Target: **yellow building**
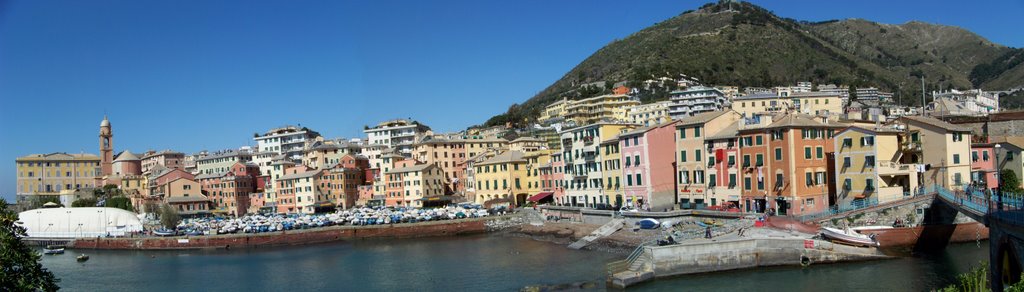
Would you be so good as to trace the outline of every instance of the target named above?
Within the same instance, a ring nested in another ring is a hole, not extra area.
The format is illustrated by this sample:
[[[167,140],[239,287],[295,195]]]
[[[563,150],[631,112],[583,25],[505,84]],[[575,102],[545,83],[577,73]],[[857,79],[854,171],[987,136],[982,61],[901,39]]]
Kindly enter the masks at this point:
[[[624,198],[621,181],[622,169],[621,161],[622,157],[619,144],[619,138],[617,135],[603,141],[600,145],[598,150],[602,156],[601,166],[604,176],[604,190],[610,199],[610,203],[614,206],[623,206]]]
[[[542,185],[541,174],[541,167],[550,163],[550,154],[554,152],[550,150],[538,150],[536,151],[524,152],[523,158],[527,161],[525,173],[526,185],[526,192],[529,197],[545,191]]]
[[[100,158],[92,154],[81,154],[52,153],[48,154],[34,154],[16,158],[17,180],[17,203],[26,202],[35,195],[59,195],[61,191],[96,187],[96,178],[100,176]]]
[[[527,181],[526,173],[528,162],[521,151],[507,151],[475,164],[476,203],[486,205],[506,202],[510,204],[514,204],[519,201],[525,202],[528,195]]]
[[[837,205],[843,207],[865,202],[873,202],[882,203],[898,200],[918,188],[916,164],[905,164],[900,162],[902,155],[902,132],[893,128],[884,128],[872,129],[861,127],[850,127],[835,134],[835,175],[838,188],[836,194]]]
[[[842,100],[838,94],[819,92],[795,92],[786,96],[781,96],[775,93],[765,94],[759,94],[737,97],[732,100],[732,109],[739,113],[748,116],[759,113],[784,112],[797,112],[806,114],[817,115],[842,114]]]
[[[547,106],[542,114],[541,120],[545,120],[557,118],[562,118],[568,121],[573,121],[580,125],[589,124],[604,120],[623,121],[628,121],[627,112],[629,108],[640,105],[640,101],[623,94],[611,94],[576,100],[571,100],[565,99]]]
[[[922,186],[931,186],[937,184],[949,189],[960,189],[969,182],[971,170],[970,160],[971,146],[971,129],[962,127],[929,117],[915,116],[905,116],[900,118],[899,122],[905,126],[909,134],[906,144],[904,158],[907,162],[924,164],[930,166],[924,173],[924,179],[921,183]]]

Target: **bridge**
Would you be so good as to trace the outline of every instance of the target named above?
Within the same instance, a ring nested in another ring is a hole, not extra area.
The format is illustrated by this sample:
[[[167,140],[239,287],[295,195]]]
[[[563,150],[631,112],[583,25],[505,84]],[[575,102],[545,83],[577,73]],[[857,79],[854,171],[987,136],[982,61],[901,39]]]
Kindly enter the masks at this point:
[[[1020,194],[999,194],[991,196],[980,192],[951,191],[937,186],[935,200],[925,217],[926,221],[931,224],[951,224],[957,213],[961,213],[983,224],[989,228],[989,260],[990,282],[992,291],[1002,291],[1005,286],[1019,282],[1024,268],[1024,222],[1024,197]]]

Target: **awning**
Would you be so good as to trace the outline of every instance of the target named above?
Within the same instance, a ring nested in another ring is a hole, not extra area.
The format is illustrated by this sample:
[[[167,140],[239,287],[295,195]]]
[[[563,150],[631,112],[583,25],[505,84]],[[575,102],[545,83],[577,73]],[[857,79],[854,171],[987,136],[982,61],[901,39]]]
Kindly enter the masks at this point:
[[[532,196],[527,199],[528,201],[537,202],[538,202],[552,195],[554,193],[552,192],[541,192],[537,194]]]

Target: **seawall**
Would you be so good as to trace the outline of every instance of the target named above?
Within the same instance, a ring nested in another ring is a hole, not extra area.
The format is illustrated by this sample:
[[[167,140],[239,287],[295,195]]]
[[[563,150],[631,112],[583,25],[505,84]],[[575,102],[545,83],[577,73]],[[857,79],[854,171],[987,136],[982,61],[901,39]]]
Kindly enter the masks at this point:
[[[622,288],[652,279],[680,275],[723,271],[758,267],[792,265],[813,265],[827,263],[887,259],[892,258],[883,254],[874,248],[862,248],[836,244],[827,241],[808,239],[755,238],[699,243],[644,247],[642,254],[623,271],[610,271],[608,282],[613,287]]]
[[[236,234],[193,236],[126,238],[77,238],[68,247],[79,249],[163,250],[186,249],[208,249],[251,248],[322,243],[349,240],[370,239],[407,238],[460,235],[483,233],[488,231],[488,222],[511,219],[506,217],[478,218],[444,221],[391,225],[357,226],[334,226],[311,229],[252,234]]]

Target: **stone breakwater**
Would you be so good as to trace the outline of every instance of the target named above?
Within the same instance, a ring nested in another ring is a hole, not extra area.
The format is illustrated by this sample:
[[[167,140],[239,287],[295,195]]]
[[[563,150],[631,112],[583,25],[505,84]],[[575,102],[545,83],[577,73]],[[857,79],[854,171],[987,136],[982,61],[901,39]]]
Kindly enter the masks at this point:
[[[79,249],[161,250],[251,248],[311,244],[364,239],[384,239],[447,236],[486,233],[499,230],[513,226],[522,221],[517,216],[510,215],[505,216],[391,225],[352,226],[335,226],[313,229],[298,230],[253,234],[236,234],[197,236],[155,237],[133,238],[80,238],[73,241],[69,247]]]

